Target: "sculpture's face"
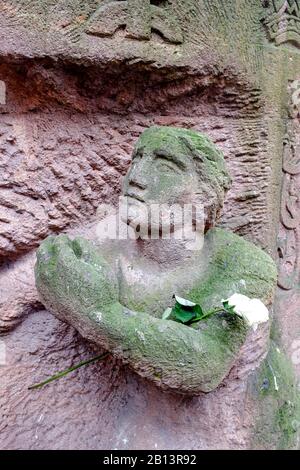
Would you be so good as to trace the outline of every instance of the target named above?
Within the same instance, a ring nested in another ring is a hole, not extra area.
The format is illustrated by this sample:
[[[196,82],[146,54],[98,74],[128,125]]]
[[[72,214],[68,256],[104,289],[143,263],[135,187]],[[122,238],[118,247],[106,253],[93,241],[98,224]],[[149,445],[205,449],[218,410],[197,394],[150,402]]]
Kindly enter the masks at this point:
[[[181,206],[192,202],[194,195],[198,188],[198,184],[197,175],[193,158],[187,156],[187,152],[182,142],[174,136],[160,130],[144,133],[139,140],[133,154],[132,162],[125,179],[123,190],[123,194],[127,197],[128,205],[128,224],[134,219],[139,218],[142,225],[147,223],[141,214],[145,207],[154,204],[166,204],[170,205],[177,204]]]

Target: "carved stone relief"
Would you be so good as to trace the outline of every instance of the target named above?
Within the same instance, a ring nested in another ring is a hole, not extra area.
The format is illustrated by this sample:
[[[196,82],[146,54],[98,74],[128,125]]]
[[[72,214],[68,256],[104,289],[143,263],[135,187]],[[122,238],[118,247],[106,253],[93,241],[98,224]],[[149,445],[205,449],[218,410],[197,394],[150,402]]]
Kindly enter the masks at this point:
[[[182,127],[207,134],[223,152],[234,184],[225,202],[221,226],[271,251],[276,245],[279,190],[283,144],[279,111],[286,88],[285,76],[299,77],[299,1],[219,0],[66,0],[52,1],[5,0],[0,6],[0,54],[3,60],[0,69],[0,137],[1,168],[0,197],[0,334],[6,348],[8,363],[0,368],[1,447],[5,449],[181,449],[233,449],[290,447],[297,433],[289,433],[299,416],[289,411],[294,405],[293,390],[277,363],[280,358],[276,342],[261,373],[255,372],[270,339],[267,331],[245,346],[241,360],[217,390],[193,399],[163,392],[113,359],[78,370],[75,374],[35,392],[26,389],[32,384],[101,352],[69,327],[45,311],[37,298],[33,275],[34,253],[37,246],[47,235],[65,232],[90,238],[93,233],[92,223],[100,201],[113,204],[119,194],[120,180],[128,169],[130,154],[139,135],[153,125]],[[281,287],[288,289],[297,284],[300,274],[297,190],[300,186],[297,156],[300,134],[296,88],[291,85],[292,100],[284,148],[283,178],[284,184],[278,245]],[[297,289],[283,290],[280,286],[280,298],[273,314],[281,323],[284,337],[278,346],[294,353],[300,325]],[[285,419],[278,423],[282,411]]]
[[[285,43],[292,43],[300,48],[300,4],[299,0],[273,0],[270,2],[265,2],[266,6],[269,6],[270,12],[263,22],[267,28],[270,39],[278,45]]]
[[[279,286],[286,290],[290,290],[298,284],[300,277],[300,199],[299,195],[300,189],[300,160],[299,156],[300,146],[300,80],[296,80],[290,84],[289,89],[290,96],[289,111],[289,116],[287,124],[287,133],[284,141],[283,160],[283,165],[282,169],[283,173],[281,212],[281,217],[278,241],[279,273]]]
[[[183,43],[182,33],[176,17],[173,13],[169,2],[160,2],[148,0],[128,0],[126,1],[104,1],[89,20],[85,29],[85,33],[89,35],[100,36],[113,36],[116,31],[120,28],[126,28],[126,37],[139,40],[150,40],[152,31],[159,33],[164,39],[172,43]]]

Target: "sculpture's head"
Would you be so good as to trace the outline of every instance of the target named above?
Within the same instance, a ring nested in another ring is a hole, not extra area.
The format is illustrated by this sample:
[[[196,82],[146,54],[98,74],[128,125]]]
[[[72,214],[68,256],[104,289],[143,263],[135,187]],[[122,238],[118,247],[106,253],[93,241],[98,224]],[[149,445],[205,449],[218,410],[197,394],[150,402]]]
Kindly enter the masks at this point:
[[[223,204],[225,193],[229,189],[231,181],[225,166],[223,154],[212,142],[209,138],[195,131],[171,127],[162,127],[154,126],[144,131],[138,140],[133,152],[132,162],[125,178],[123,192],[132,207],[135,214],[141,204],[203,204],[205,216],[205,229],[207,230],[215,224]]]

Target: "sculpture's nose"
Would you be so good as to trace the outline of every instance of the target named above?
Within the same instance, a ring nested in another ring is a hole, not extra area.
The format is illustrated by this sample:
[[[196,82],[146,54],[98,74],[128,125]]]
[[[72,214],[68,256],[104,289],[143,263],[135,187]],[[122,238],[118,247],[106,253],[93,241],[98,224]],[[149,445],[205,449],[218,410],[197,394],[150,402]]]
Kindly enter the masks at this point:
[[[147,176],[149,175],[145,166],[144,162],[141,161],[141,162],[134,164],[129,174],[129,176],[128,180],[129,184],[137,187],[143,190],[146,189],[147,185]]]

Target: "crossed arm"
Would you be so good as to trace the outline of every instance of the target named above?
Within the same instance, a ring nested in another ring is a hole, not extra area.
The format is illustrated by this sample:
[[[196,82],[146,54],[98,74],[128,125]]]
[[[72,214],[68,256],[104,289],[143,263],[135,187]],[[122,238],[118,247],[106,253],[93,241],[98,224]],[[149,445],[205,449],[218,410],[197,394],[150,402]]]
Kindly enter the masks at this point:
[[[168,320],[157,319],[146,312],[134,312],[119,304],[118,280],[108,264],[89,241],[81,239],[71,241],[65,235],[50,237],[43,242],[37,253],[36,276],[36,283],[40,298],[44,305],[60,319],[72,325],[86,338],[100,345],[125,362],[140,375],[152,381],[165,390],[194,395],[215,389],[228,373],[237,358],[239,352],[247,337],[248,327],[242,319],[236,316],[232,317],[222,315],[209,318],[202,329],[196,329]]]

